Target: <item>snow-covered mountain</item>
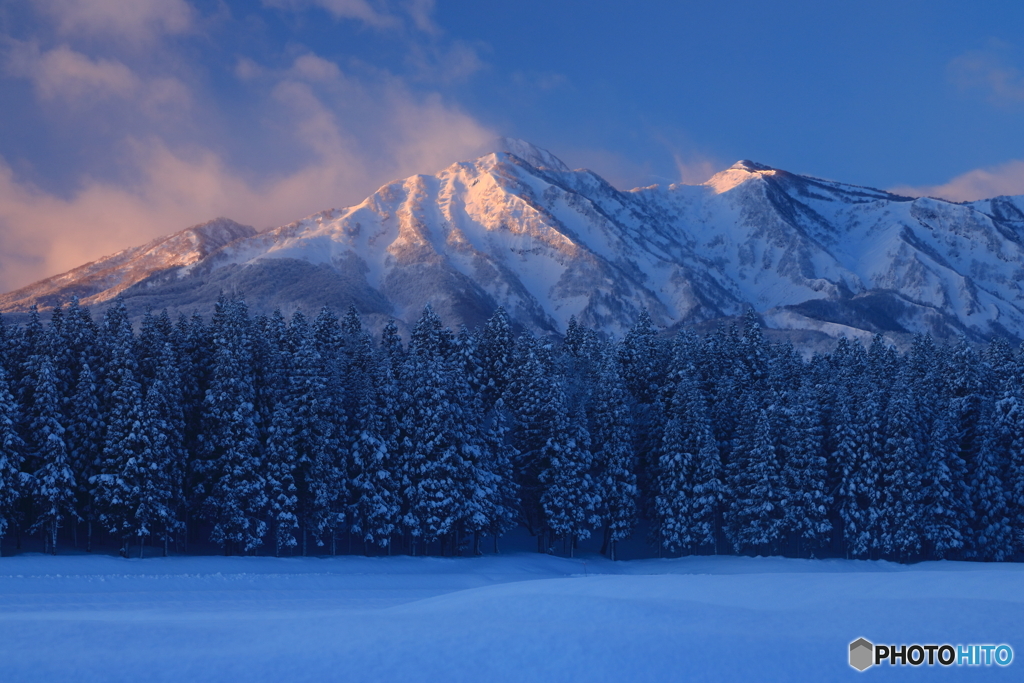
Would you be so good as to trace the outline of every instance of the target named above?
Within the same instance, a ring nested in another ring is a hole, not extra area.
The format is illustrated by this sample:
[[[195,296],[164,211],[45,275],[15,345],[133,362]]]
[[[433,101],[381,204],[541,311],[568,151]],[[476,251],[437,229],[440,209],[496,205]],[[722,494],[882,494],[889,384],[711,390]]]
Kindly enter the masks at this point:
[[[522,324],[539,332],[563,332],[569,317],[620,335],[646,306],[656,324],[667,327],[738,315],[751,306],[773,327],[856,335],[879,331],[1024,337],[1024,197],[1004,197],[962,204],[927,198],[913,199],[878,190],[798,175],[744,160],[700,185],[668,185],[619,191],[590,170],[571,170],[551,153],[518,140],[503,139],[492,154],[454,164],[435,175],[419,175],[387,184],[358,205],[319,213],[261,234],[223,219],[99,261],[0,297],[0,311],[20,311],[36,302],[50,304],[73,293],[96,303],[122,293],[130,303],[185,309],[208,304],[221,292],[242,293],[255,309],[300,307],[313,312],[325,303],[338,308],[354,303],[368,315],[413,320],[428,301],[449,324],[479,324],[500,304]]]

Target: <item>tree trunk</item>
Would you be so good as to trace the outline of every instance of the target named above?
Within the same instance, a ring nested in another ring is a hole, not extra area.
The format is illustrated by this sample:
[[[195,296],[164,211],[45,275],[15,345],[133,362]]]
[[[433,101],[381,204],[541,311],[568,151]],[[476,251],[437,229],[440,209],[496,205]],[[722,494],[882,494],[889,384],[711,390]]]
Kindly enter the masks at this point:
[[[616,549],[617,541],[614,540],[610,542],[610,558],[613,562],[616,561]]]
[[[494,535],[493,549],[494,547],[494,553],[497,554],[499,553],[498,542],[498,536],[496,532]]]
[[[609,551],[609,545],[611,541],[611,530],[609,525],[605,525],[604,529],[602,545],[600,550],[600,554],[607,555]]]

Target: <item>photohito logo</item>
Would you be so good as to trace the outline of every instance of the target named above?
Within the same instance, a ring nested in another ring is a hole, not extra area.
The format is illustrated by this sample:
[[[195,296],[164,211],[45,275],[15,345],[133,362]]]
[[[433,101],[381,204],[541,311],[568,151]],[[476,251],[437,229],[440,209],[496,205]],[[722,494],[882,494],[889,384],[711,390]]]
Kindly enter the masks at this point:
[[[945,666],[1007,666],[1013,662],[1013,648],[1006,644],[982,644],[958,645],[946,644],[876,645],[862,637],[849,644],[849,665],[859,671],[864,671],[872,666],[886,663],[891,666],[902,665],[919,666],[923,664],[930,666],[938,665]]]

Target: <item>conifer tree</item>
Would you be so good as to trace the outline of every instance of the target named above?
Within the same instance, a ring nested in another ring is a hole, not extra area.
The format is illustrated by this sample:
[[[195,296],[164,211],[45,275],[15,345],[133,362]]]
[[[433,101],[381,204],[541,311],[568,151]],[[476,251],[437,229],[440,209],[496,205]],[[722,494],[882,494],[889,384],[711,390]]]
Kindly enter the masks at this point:
[[[635,471],[635,458],[631,433],[632,421],[625,391],[614,360],[608,353],[602,359],[599,378],[592,397],[589,423],[593,447],[595,498],[600,501],[598,515],[604,528],[603,552],[615,560],[617,542],[628,538],[636,524],[638,494]]]
[[[107,378],[112,388],[106,437],[98,471],[91,479],[99,520],[108,533],[121,540],[121,555],[127,557],[132,539],[140,539],[149,533],[152,519],[146,498],[150,488],[152,449],[144,411],[142,388],[131,369],[122,367],[114,378]]]
[[[960,457],[955,430],[950,426],[949,417],[946,411],[941,411],[935,419],[928,442],[927,455],[922,459],[921,521],[921,536],[930,548],[930,554],[938,559],[958,557],[964,547],[970,525],[970,503],[966,480],[967,474],[966,465]]]
[[[785,493],[781,477],[781,464],[769,409],[761,408],[752,429],[747,430],[737,447],[735,460],[730,465],[729,477],[733,496],[731,503],[729,520],[730,534],[735,550],[739,552],[743,549],[769,552],[775,549],[783,536],[785,527]],[[753,405],[753,397],[747,405]]]
[[[52,553],[56,553],[58,531],[64,522],[74,519],[76,515],[74,507],[75,479],[69,464],[64,437],[65,430],[60,421],[60,402],[53,365],[47,353],[37,353],[30,360],[30,375],[34,380],[28,425],[33,438],[29,443],[29,453],[34,464],[32,479],[32,493],[37,506],[37,517],[32,528],[44,531],[44,538]]]
[[[23,493],[24,478],[22,468],[25,452],[25,445],[19,435],[16,427],[19,420],[19,410],[14,397],[9,389],[5,370],[0,362],[0,543],[7,533],[11,525],[17,521],[17,505]]]
[[[875,502],[879,510],[879,547],[882,553],[903,559],[916,553],[922,548],[919,534],[921,510],[920,492],[921,488],[920,472],[917,465],[923,457],[920,450],[923,440],[920,413],[917,409],[910,370],[901,373],[893,386],[887,407],[885,441],[880,458],[881,480],[880,499]]]
[[[408,441],[405,466],[404,494],[407,502],[407,509],[403,523],[413,536],[427,543],[445,539],[453,548],[458,544],[454,536],[466,514],[466,492],[473,473],[470,463],[465,459],[466,420],[453,370],[457,365],[446,358],[451,346],[451,334],[441,327],[440,320],[428,305],[413,330],[406,366],[405,377],[410,400],[404,427]]]
[[[863,405],[863,395],[858,393],[858,387],[855,383],[839,394],[835,423],[836,435],[835,439],[836,447],[833,457],[840,471],[840,487],[836,499],[839,515],[843,523],[843,538],[848,554],[857,557],[866,557],[876,546],[878,510],[876,506],[880,499],[878,463],[871,451],[870,421],[868,415],[872,414],[871,408]]]
[[[81,516],[88,524],[89,531],[87,549],[91,551],[92,526],[99,518],[94,502],[92,478],[97,474],[103,451],[107,416],[101,408],[101,387],[90,362],[84,359],[78,374],[76,388],[70,406],[67,430],[65,435],[70,464],[76,480],[76,508]],[[82,350],[82,355],[87,357],[94,355]]]
[[[784,441],[785,461],[783,465],[783,483],[787,492],[786,512],[787,516],[786,526],[799,540],[804,547],[820,547],[826,543],[832,528],[828,513],[832,500],[828,485],[828,471],[825,450],[822,410],[818,394],[814,386],[808,382],[790,394],[788,432]]]
[[[266,522],[261,518],[267,506],[265,482],[260,454],[260,417],[255,410],[256,398],[252,362],[251,325],[244,302],[222,299],[218,303],[212,326],[213,346],[212,372],[204,404],[205,427],[204,431],[205,459],[201,467],[208,481],[202,508],[213,525],[211,540],[229,552],[233,549],[250,552],[260,545],[266,532]]]
[[[163,553],[167,555],[169,542],[183,526],[178,512],[183,502],[186,460],[183,444],[184,420],[180,375],[172,343],[165,334],[161,352],[157,357],[157,367],[143,403],[143,425],[147,431],[149,451],[143,453],[143,466],[149,473],[144,479],[140,508],[136,518],[146,521],[146,528],[139,531],[140,535],[149,537],[157,532],[164,544]]]

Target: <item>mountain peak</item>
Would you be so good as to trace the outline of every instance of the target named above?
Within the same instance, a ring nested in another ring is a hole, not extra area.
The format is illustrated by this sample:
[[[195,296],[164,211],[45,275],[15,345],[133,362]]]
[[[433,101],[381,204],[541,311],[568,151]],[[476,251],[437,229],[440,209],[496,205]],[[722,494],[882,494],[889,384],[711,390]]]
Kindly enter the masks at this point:
[[[733,169],[742,170],[749,172],[768,171],[775,171],[776,169],[767,165],[749,160],[739,160],[729,168]]]
[[[769,166],[748,160],[740,160],[727,169],[711,177],[704,185],[713,189],[717,195],[726,192],[755,177],[775,174],[778,170]]]
[[[516,156],[539,169],[546,169],[567,172],[571,170],[565,163],[549,151],[521,139],[505,137],[500,137],[491,146],[493,151],[510,153]]]

